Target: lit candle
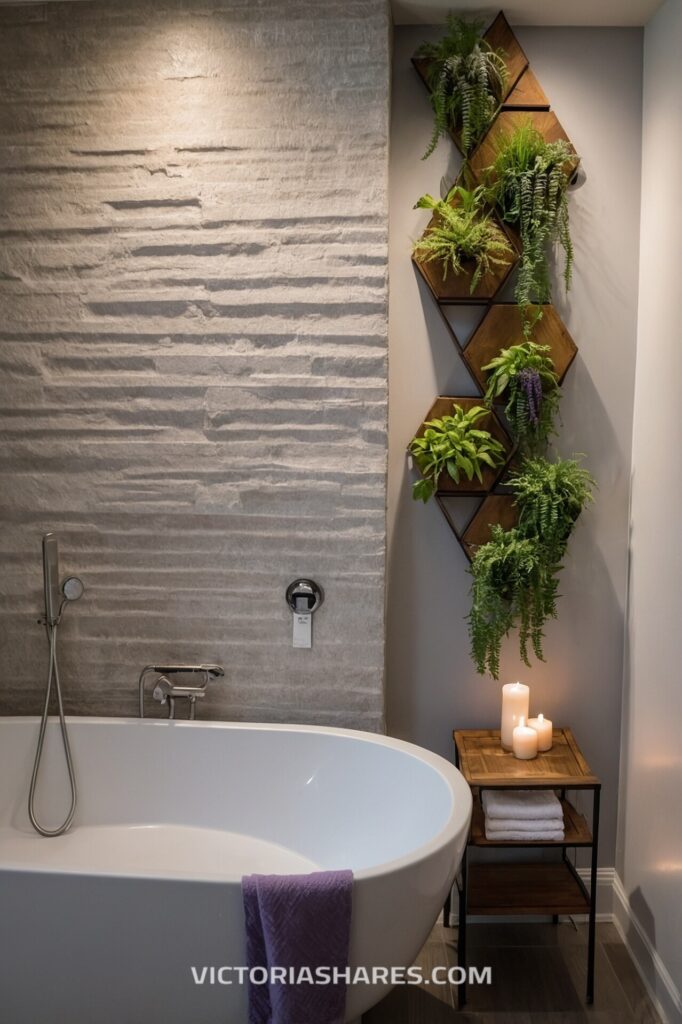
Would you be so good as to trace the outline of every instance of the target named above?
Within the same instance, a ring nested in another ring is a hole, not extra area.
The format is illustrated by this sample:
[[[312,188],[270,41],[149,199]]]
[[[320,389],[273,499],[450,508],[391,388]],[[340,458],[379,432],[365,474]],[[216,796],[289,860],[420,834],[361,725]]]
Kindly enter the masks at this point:
[[[535,718],[528,719],[528,726],[535,730],[538,735],[538,751],[542,752],[550,750],[552,746],[552,722],[544,718],[544,714],[540,714]]]
[[[525,724],[525,717],[521,716],[519,725],[514,728],[513,733],[513,753],[516,758],[525,760],[536,758],[538,750],[538,734],[536,731]]]
[[[512,750],[513,730],[519,723],[521,717],[527,720],[529,711],[529,687],[523,683],[518,682],[511,684],[505,684],[502,688],[501,744],[504,749]]]

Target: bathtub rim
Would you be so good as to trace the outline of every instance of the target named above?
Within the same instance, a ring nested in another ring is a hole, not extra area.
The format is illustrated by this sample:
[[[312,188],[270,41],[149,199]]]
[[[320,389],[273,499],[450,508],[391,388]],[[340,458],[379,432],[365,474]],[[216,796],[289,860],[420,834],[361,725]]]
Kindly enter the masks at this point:
[[[363,868],[352,872],[356,881],[372,880],[403,870],[428,859],[450,845],[454,846],[469,827],[473,803],[471,789],[459,770],[445,758],[416,744],[381,734],[349,728],[292,723],[240,722],[213,720],[192,721],[110,716],[66,715],[67,726],[94,727],[98,725],[121,727],[175,729],[212,729],[242,731],[262,731],[321,734],[346,739],[351,739],[397,750],[424,763],[444,780],[449,789],[450,805],[447,819],[441,829],[427,841],[408,853],[370,868]],[[0,727],[11,724],[39,724],[39,715],[1,715]],[[80,873],[89,876],[143,878],[150,875],[125,872],[123,876],[94,870]],[[0,871],[34,870],[29,863],[20,868],[3,864],[0,857]],[[220,880],[199,878],[195,881],[220,884]],[[58,716],[49,716],[49,724],[58,724]],[[37,869],[51,874],[50,869],[42,865]],[[58,869],[54,869],[55,874],[63,873]],[[161,877],[176,878],[170,874]],[[466,809],[460,817],[463,805]],[[230,884],[225,879],[222,884]]]

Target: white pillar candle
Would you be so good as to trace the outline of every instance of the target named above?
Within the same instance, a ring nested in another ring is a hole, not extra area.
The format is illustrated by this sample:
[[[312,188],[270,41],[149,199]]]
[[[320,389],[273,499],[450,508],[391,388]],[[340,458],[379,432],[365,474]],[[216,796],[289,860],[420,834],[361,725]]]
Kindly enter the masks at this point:
[[[525,717],[521,716],[519,725],[514,728],[513,733],[513,753],[516,758],[525,760],[536,758],[538,750],[538,735],[536,731],[525,724]]]
[[[539,714],[536,718],[530,718],[528,721],[528,726],[534,729],[538,735],[538,751],[542,752],[550,750],[552,746],[552,721],[545,719],[543,714]]]
[[[511,684],[505,684],[502,688],[501,742],[503,749],[512,750],[513,730],[518,725],[521,717],[527,720],[529,711],[529,687],[523,683],[518,682]]]

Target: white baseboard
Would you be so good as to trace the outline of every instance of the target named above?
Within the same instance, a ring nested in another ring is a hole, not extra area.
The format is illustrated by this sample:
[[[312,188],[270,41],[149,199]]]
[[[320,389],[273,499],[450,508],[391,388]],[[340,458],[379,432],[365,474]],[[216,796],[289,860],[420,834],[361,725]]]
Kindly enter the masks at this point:
[[[611,922],[613,918],[613,888],[616,875],[614,867],[597,868],[597,887],[596,920],[600,922]],[[589,892],[590,886],[590,871],[589,867],[577,868],[578,873]]]
[[[651,1000],[665,1024],[682,1024],[682,996],[670,974],[633,911],[621,880],[613,867],[597,869],[597,921],[614,923],[636,967]],[[531,917],[472,917],[471,922],[506,922],[539,920]],[[457,890],[454,889],[450,925],[457,926]],[[590,885],[590,868],[578,868],[578,873],[588,889]]]
[[[649,995],[663,1021],[669,1024],[682,1024],[682,996],[668,970],[654,947],[632,908],[628,896],[618,875],[614,871],[613,898],[613,921],[638,970]]]

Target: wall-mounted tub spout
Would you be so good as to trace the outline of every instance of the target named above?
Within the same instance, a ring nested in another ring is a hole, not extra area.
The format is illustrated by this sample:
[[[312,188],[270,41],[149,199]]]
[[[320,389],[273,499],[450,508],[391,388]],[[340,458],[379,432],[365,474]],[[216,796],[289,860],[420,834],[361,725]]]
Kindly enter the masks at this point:
[[[209,682],[213,678],[225,676],[222,666],[215,664],[179,664],[167,666],[159,665],[148,665],[141,672],[138,685],[140,718],[144,718],[144,704],[145,684],[147,675],[153,673],[157,674],[152,695],[153,699],[163,705],[168,705],[170,719],[175,719],[175,699],[186,699],[189,705],[189,720],[195,720],[196,699],[203,699]],[[196,684],[184,684],[173,681],[167,677],[180,674],[203,674],[203,682]]]

